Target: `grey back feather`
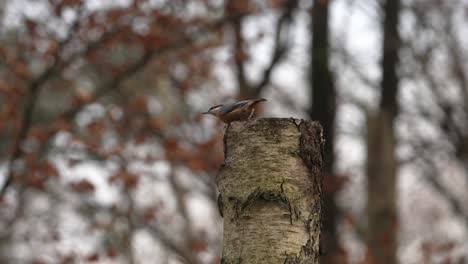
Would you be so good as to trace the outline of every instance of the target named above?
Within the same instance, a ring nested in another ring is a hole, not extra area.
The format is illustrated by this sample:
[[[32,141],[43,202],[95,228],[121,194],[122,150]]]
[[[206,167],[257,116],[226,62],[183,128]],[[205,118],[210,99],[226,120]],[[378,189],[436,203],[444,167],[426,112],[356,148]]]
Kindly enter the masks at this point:
[[[230,103],[222,105],[219,111],[220,114],[223,115],[235,110],[236,109],[240,108],[246,105],[250,100],[243,100],[245,101],[241,101],[234,103]]]

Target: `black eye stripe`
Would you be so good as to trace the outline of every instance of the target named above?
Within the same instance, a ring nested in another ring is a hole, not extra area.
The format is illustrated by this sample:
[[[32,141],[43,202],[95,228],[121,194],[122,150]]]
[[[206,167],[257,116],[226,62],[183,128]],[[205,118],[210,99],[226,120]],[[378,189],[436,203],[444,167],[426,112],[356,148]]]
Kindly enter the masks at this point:
[[[214,106],[208,109],[210,110],[207,111],[210,111],[214,109],[222,106],[223,105],[217,105],[215,106]]]

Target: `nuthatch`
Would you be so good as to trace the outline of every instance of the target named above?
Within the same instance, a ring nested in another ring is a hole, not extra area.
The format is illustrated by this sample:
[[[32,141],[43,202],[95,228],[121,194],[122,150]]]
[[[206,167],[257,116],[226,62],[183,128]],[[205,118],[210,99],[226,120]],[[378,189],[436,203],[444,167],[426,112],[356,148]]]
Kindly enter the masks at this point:
[[[215,116],[222,120],[224,123],[228,124],[233,121],[242,121],[250,119],[253,115],[255,111],[254,107],[257,103],[268,100],[262,98],[258,99],[246,100],[233,103],[222,104],[211,107],[208,111],[202,114],[210,114]]]

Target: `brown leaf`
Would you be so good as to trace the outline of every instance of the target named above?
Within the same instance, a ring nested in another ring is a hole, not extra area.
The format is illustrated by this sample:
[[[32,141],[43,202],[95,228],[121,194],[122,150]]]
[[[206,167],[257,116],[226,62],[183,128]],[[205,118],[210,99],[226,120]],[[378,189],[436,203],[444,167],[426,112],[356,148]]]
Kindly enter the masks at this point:
[[[185,96],[190,89],[191,87],[192,89],[191,80],[188,78],[179,83],[178,87],[180,92],[182,96]]]
[[[49,177],[55,177],[59,175],[59,173],[57,169],[52,163],[48,162],[44,162],[41,167],[40,170],[41,168],[42,173],[46,174]]]
[[[99,255],[98,253],[94,253],[90,255],[85,258],[87,260],[85,261],[94,262],[99,260]]]
[[[100,121],[94,121],[87,125],[87,129],[89,134],[94,136],[95,137],[101,137],[103,133],[105,130],[105,125],[103,120],[98,120]]]
[[[136,134],[134,138],[135,142],[136,145],[140,145],[145,143],[147,139],[148,138],[150,137],[147,132],[146,134],[145,131],[141,131],[140,133]]]
[[[138,176],[129,172],[125,170],[123,170],[116,172],[114,175],[109,178],[109,181],[110,183],[114,183],[118,182],[124,185],[125,188],[130,189],[136,187],[136,186],[138,182]]]
[[[73,254],[69,254],[69,255],[62,256],[62,258],[60,262],[58,263],[63,264],[71,264],[75,263],[75,256]]]
[[[147,113],[148,109],[148,101],[146,97],[138,97],[130,102],[129,105],[129,109],[132,111],[142,113]]]
[[[44,127],[36,127],[38,126],[31,128],[28,134],[28,137],[32,137],[40,141],[41,142],[45,142],[46,140],[49,136],[49,130]]]
[[[47,180],[44,176],[37,172],[32,172],[27,175],[27,182],[30,187],[42,190],[45,188],[45,181]]]
[[[280,0],[270,0],[268,1],[270,6],[273,8],[279,8],[283,6],[284,5],[284,1]]]
[[[117,252],[115,248],[113,248],[109,247],[108,249],[107,247],[106,254],[109,258],[115,258],[117,256]]]
[[[29,69],[26,63],[22,62],[18,62],[14,64],[14,70],[15,72],[20,78],[25,79],[25,80],[30,78],[31,76]]]
[[[170,138],[166,140],[164,144],[165,153],[165,157],[170,160],[173,160],[177,154],[178,146],[178,140],[175,138]]]
[[[191,170],[196,172],[205,171],[207,168],[207,164],[204,160],[199,157],[192,157],[191,159],[187,160],[186,164]]]
[[[147,223],[151,222],[155,220],[157,216],[158,210],[156,207],[152,207],[145,209],[143,216],[144,221]]]
[[[147,120],[147,124],[148,128],[154,131],[158,132],[163,130],[165,126],[165,125],[164,121],[160,118],[151,118]]]
[[[61,131],[71,131],[72,127],[72,123],[71,125],[70,122],[64,120],[64,119],[60,119],[55,121],[51,124],[51,131],[56,132],[54,133]]]
[[[226,8],[229,13],[240,14],[246,14],[254,11],[256,9],[255,8],[254,4],[247,0],[238,0],[234,1],[228,1],[227,7]]]
[[[71,183],[70,186],[73,191],[80,193],[86,193],[93,192],[95,189],[94,184],[93,184],[89,181],[85,179],[82,179],[82,180],[75,182]]]
[[[40,164],[36,164],[37,160],[33,155],[28,155],[25,160],[26,165],[29,169],[26,175],[26,182],[30,187],[42,190],[45,188],[45,183],[49,178],[58,176],[58,172],[54,165],[48,162],[44,162]]]
[[[235,61],[239,63],[240,62],[244,62],[248,60],[249,59],[249,55],[244,51],[242,50],[235,52]]]
[[[198,253],[199,252],[206,251],[208,247],[205,241],[199,240],[192,240],[190,244],[190,249],[193,251]]]

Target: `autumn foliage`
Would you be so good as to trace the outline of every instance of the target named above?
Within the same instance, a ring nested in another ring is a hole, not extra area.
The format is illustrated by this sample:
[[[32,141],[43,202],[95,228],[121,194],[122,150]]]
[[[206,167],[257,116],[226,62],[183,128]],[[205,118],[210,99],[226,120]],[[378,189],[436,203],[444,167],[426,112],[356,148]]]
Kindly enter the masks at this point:
[[[6,21],[1,30],[0,53],[0,157],[5,165],[5,181],[1,188],[2,210],[2,222],[11,223],[34,218],[34,212],[22,214],[34,196],[44,197],[49,207],[57,203],[80,216],[84,224],[101,229],[101,239],[118,234],[121,238],[111,240],[83,253],[58,252],[51,255],[30,255],[33,263],[47,263],[46,258],[52,257],[66,263],[82,260],[92,263],[107,258],[133,258],[131,243],[120,243],[132,239],[137,231],[148,227],[156,239],[172,247],[172,251],[190,260],[201,252],[210,251],[213,259],[218,258],[206,236],[198,236],[192,229],[184,204],[188,191],[179,180],[168,183],[178,207],[173,213],[160,213],[164,208],[165,198],[154,192],[141,204],[137,199],[145,189],[163,180],[168,170],[148,169],[155,164],[167,167],[171,177],[179,177],[177,170],[188,170],[197,183],[213,188],[209,183],[222,161],[221,127],[211,132],[200,121],[200,105],[194,105],[190,97],[218,92],[219,81],[212,71],[216,64],[215,54],[224,44],[224,35],[232,18],[225,14],[225,4],[215,1],[169,1],[159,4],[141,0],[130,1],[125,4],[72,0],[51,0],[25,4],[43,11],[36,14],[22,13],[16,17],[17,23]],[[179,243],[163,226],[172,224],[181,215],[185,220],[187,243]],[[102,224],[98,214],[127,223],[120,234],[114,221]],[[100,202],[98,193],[114,190],[116,196]],[[233,16],[240,16],[256,11],[250,8],[239,7]],[[64,223],[60,221],[47,227],[52,232]],[[12,229],[5,236],[13,240],[17,233]],[[13,1],[6,1],[5,9],[15,8]],[[50,208],[47,214],[60,210]],[[39,239],[33,234],[29,239]],[[8,245],[0,245],[3,251]],[[165,223],[155,225],[158,220]]]

